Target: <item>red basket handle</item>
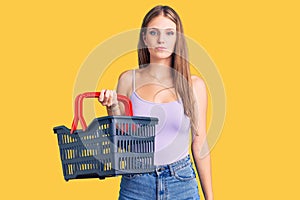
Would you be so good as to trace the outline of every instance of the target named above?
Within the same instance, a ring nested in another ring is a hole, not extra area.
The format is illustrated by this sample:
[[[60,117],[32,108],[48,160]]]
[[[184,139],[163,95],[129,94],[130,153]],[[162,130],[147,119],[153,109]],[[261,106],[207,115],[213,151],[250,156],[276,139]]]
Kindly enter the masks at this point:
[[[100,94],[100,92],[87,92],[80,94],[76,97],[75,102],[75,108],[74,117],[70,133],[72,134],[77,128],[78,122],[80,121],[83,131],[85,131],[87,127],[87,125],[84,119],[83,114],[83,99],[86,98],[99,98]],[[132,104],[129,98],[123,95],[118,94],[117,96],[117,100],[123,103],[125,107],[125,114],[128,116],[133,116],[132,105]]]

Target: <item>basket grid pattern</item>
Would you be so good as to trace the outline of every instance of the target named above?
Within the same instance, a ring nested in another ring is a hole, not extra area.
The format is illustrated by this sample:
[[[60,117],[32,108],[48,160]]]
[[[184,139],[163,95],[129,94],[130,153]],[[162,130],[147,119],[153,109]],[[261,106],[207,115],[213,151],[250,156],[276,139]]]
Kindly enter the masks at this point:
[[[154,145],[155,127],[157,123],[157,119],[152,119],[148,117],[106,116],[108,117],[97,118],[90,124],[86,131],[78,130],[74,134],[70,134],[70,130],[64,126],[55,127],[53,132],[57,133],[58,140],[63,168],[64,176],[66,180],[80,178],[102,178],[119,175],[126,174],[150,172],[154,171]]]

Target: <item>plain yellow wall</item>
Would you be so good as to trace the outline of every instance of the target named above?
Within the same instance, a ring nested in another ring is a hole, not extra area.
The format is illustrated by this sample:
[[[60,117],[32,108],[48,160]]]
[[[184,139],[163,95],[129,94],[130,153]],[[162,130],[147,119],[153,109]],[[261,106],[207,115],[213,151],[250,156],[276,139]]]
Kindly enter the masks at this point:
[[[300,176],[299,171],[299,85],[299,6],[297,1],[288,0],[284,1],[239,1],[235,0],[215,1],[192,0],[188,1],[132,1],[34,1],[1,1],[0,11],[1,27],[0,47],[1,51],[0,67],[1,95],[1,176],[1,199],[117,199],[120,178],[109,178],[104,181],[96,179],[65,182],[63,178],[56,136],[52,132],[52,127],[63,124],[70,126],[73,115],[73,89],[80,66],[93,49],[111,36],[130,29],[139,28],[143,17],[149,9],[158,4],[166,4],[172,6],[181,16],[185,29],[185,33],[204,47],[216,64],[223,79],[227,97],[226,118],[221,137],[211,152],[212,158],[213,180],[215,199],[299,199],[298,189]],[[121,65],[120,70],[136,64],[136,55],[131,52],[125,60],[116,60],[112,65]],[[115,87],[117,74],[104,87]],[[104,114],[101,108],[97,113]]]

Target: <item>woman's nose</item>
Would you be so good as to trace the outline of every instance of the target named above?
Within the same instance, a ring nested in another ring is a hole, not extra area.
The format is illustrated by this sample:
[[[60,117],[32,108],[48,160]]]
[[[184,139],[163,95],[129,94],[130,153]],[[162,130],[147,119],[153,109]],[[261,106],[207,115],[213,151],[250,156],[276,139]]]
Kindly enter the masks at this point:
[[[160,44],[165,43],[165,38],[163,34],[159,34],[158,37],[158,43]]]

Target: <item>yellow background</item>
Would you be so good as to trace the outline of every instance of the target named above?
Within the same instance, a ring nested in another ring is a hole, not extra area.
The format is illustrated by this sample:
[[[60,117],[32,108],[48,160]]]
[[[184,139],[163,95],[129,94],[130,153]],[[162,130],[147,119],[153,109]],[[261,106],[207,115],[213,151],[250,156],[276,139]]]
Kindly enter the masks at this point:
[[[143,17],[149,9],[158,4],[166,4],[172,6],[181,16],[186,34],[194,39],[204,47],[217,65],[225,85],[227,100],[227,114],[221,137],[212,151],[213,186],[216,199],[299,199],[299,181],[300,177],[299,146],[299,53],[299,6],[296,0],[276,1],[240,1],[236,0],[216,1],[193,0],[187,1],[135,1],[131,0],[121,1],[10,1],[0,3],[1,35],[0,39],[1,57],[0,61],[1,71],[1,148],[1,186],[0,199],[117,199],[119,187],[119,178],[110,178],[103,181],[96,179],[65,182],[63,178],[56,137],[52,131],[53,127],[61,124],[70,125],[73,115],[73,86],[81,64],[90,52],[99,44],[111,36],[132,28],[139,28]],[[112,80],[111,87],[116,84]]]

